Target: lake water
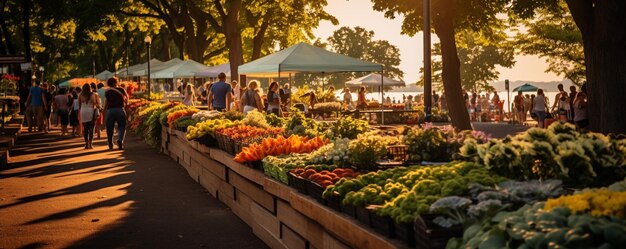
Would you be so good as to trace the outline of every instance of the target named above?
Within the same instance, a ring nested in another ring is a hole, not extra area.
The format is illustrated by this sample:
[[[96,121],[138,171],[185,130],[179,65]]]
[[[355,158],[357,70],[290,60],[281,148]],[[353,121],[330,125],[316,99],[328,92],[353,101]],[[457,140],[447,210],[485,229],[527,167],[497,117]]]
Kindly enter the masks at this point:
[[[420,95],[424,92],[387,92],[384,94],[384,98],[390,97],[393,100],[395,98],[396,101],[402,101],[403,95],[408,96],[410,95],[414,97]],[[508,111],[507,107],[509,103],[507,96],[507,91],[497,92],[501,100],[504,100],[504,107],[505,111]],[[380,93],[375,92],[373,93],[367,93],[365,97],[369,100],[373,100],[380,101]],[[558,92],[544,92],[548,98],[550,108]],[[339,100],[343,98],[343,94],[339,90],[336,94]],[[517,93],[510,92],[510,100],[512,101]],[[357,93],[352,93],[352,99],[356,101],[357,99]],[[536,94],[536,92],[524,92],[524,96],[526,94]],[[494,96],[491,94],[490,98]]]

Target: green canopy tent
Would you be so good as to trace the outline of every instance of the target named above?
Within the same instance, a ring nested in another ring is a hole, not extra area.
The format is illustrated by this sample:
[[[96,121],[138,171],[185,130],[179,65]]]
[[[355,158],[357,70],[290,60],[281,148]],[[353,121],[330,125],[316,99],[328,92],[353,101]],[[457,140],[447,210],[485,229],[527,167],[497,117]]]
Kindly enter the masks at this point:
[[[535,86],[527,83],[523,85],[517,87],[512,90],[514,92],[522,91],[523,92],[531,92],[539,90],[537,89],[539,88]]]
[[[248,63],[238,66],[239,74],[254,77],[276,77],[280,79],[281,74],[304,73],[320,73],[324,74],[328,73],[345,72],[379,72],[383,73],[383,66],[379,64],[374,63],[331,52],[302,42],[283,50]],[[384,125],[383,107],[381,104],[381,112],[382,122]],[[381,91],[381,100],[385,94]],[[383,84],[381,77],[381,89]]]

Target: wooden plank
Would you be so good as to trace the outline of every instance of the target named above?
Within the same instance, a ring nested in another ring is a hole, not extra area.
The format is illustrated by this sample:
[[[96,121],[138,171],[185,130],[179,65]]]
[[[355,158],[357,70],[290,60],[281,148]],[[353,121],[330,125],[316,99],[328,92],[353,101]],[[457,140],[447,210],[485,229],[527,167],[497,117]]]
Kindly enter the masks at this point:
[[[338,240],[329,234],[328,233],[324,233],[323,244],[323,248],[326,249],[349,249],[351,248],[347,245]]]
[[[234,161],[232,156],[221,150],[212,148],[210,154],[213,159],[225,165],[232,170],[238,174],[249,180],[258,184],[263,184],[265,177],[262,172],[253,169],[249,167]]]
[[[254,234],[259,238],[272,249],[287,249],[288,247],[283,244],[279,238],[273,235],[268,231],[255,222],[251,226]]]
[[[212,173],[216,176],[223,180],[226,180],[226,166],[212,159],[206,155],[203,154],[197,151],[192,151],[191,157],[192,161],[196,161],[200,163],[201,167],[203,167],[205,171],[206,170],[210,171]]]
[[[286,246],[291,249],[306,249],[307,247],[307,243],[305,239],[299,235],[294,231],[287,226],[283,224],[281,224],[281,237],[282,243]]]
[[[197,148],[197,150],[201,153],[205,154],[210,155],[211,148],[208,147],[204,145],[200,144],[197,142],[195,142],[199,144]]]
[[[275,212],[274,201],[274,197],[263,190],[262,186],[254,183],[244,178],[238,174],[230,170],[229,169],[228,176],[228,182],[236,188],[248,196],[257,203],[266,209],[273,214]]]
[[[265,191],[285,201],[289,201],[290,196],[292,191],[294,191],[294,189],[278,181],[268,177],[264,178],[263,188]]]
[[[398,246],[380,236],[356,223],[357,221],[349,218],[343,215],[340,215],[332,210],[318,203],[313,199],[293,192],[290,199],[291,206],[297,211],[313,220],[321,221],[320,225],[328,232],[345,241],[350,246],[354,248],[374,248],[378,249],[387,248],[396,248]]]
[[[309,241],[311,246],[314,246],[318,248],[323,248],[323,240],[324,228],[315,221],[310,219],[297,211],[291,207],[289,203],[281,200],[277,200],[277,211],[276,209],[277,216],[280,221],[305,238]]]
[[[233,205],[236,207],[232,208],[233,212],[241,219],[249,225],[250,225],[256,222],[253,217],[251,211],[251,206],[253,202],[251,198],[240,191],[239,190],[235,190],[236,192],[236,196],[235,201],[237,205]]]
[[[230,207],[233,205],[234,201],[234,187],[226,182],[224,181],[220,181],[218,188],[218,192],[219,200],[226,204],[226,205]]]
[[[280,238],[280,222],[277,217],[264,208],[260,206],[255,202],[251,202],[250,205],[251,216],[254,218],[254,221],[270,233],[276,238]]]
[[[201,172],[199,178],[199,182],[212,196],[217,197],[217,192],[219,188],[221,180],[220,178],[216,176],[211,172],[202,168],[201,167]]]

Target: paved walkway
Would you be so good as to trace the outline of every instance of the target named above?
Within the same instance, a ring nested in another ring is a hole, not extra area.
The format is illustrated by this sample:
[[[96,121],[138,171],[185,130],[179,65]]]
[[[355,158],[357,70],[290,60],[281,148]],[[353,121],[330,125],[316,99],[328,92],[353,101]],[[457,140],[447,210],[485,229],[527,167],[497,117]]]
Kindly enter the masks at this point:
[[[251,229],[225,206],[205,192],[203,188],[192,180],[183,169],[167,157],[148,147],[135,136],[127,136],[126,149],[109,151],[104,139],[96,142],[92,151],[83,149],[82,138],[61,137],[57,131],[50,134],[26,134],[20,137],[16,148],[11,152],[12,160],[9,169],[0,170],[0,248],[239,248],[266,248],[263,242],[253,235]]]

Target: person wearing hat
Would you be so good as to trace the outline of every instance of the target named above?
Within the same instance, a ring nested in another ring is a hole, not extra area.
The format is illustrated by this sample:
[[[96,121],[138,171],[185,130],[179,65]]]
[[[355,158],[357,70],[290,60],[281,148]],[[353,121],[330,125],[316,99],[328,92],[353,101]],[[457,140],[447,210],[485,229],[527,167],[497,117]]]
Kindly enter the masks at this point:
[[[208,99],[208,105],[210,110],[224,111],[228,111],[233,98],[232,89],[231,85],[225,82],[226,78],[225,73],[221,72],[218,76],[219,81],[213,84],[210,89]]]

